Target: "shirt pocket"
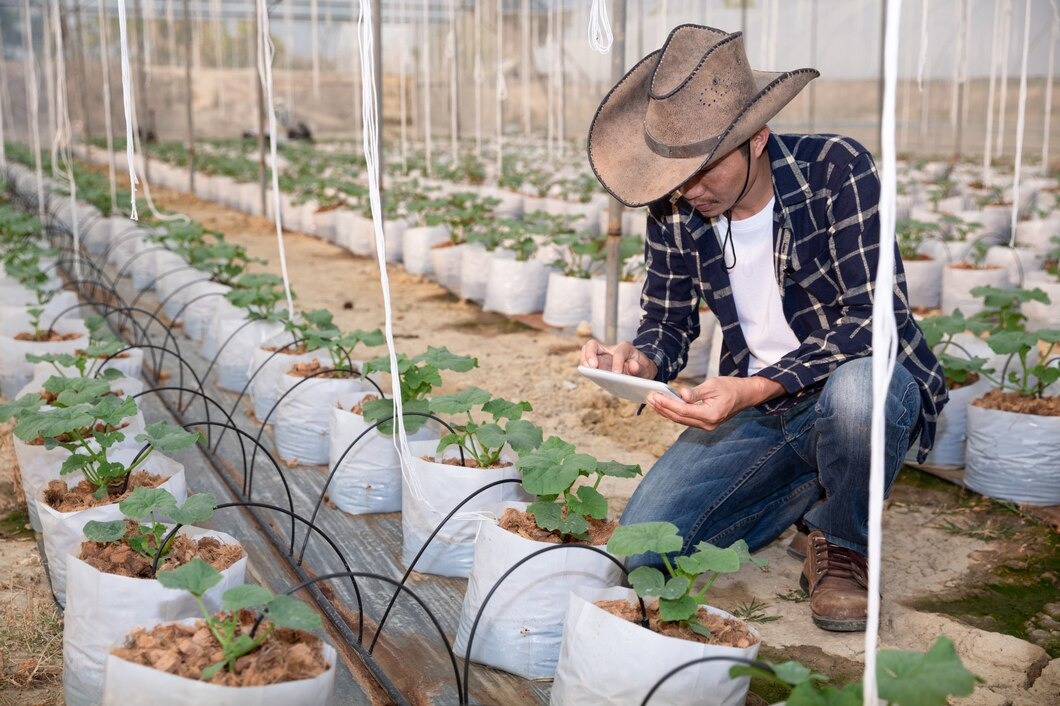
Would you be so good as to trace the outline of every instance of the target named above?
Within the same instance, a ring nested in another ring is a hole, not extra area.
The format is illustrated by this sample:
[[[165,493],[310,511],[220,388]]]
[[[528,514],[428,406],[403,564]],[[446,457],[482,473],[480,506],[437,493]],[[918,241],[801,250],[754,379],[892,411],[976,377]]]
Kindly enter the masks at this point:
[[[823,306],[830,307],[839,307],[842,291],[835,279],[830,257],[826,254],[817,260],[800,262],[798,266],[789,266],[785,271],[786,280],[792,283],[804,292],[813,301]]]

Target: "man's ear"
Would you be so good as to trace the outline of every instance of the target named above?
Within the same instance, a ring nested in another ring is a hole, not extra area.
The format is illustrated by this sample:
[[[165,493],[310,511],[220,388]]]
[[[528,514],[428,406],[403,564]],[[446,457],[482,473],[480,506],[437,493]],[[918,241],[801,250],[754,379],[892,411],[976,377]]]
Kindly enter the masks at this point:
[[[752,135],[750,140],[753,156],[758,157],[765,151],[770,131],[768,125],[764,125]]]

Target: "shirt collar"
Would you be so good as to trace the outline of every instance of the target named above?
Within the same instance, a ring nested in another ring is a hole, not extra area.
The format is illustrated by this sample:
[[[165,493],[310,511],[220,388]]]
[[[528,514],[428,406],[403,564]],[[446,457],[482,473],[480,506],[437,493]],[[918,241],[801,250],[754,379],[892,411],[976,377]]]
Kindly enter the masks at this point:
[[[812,197],[812,191],[801,170],[798,163],[785,144],[771,132],[767,144],[772,170],[775,192],[779,200],[786,208],[808,200]]]

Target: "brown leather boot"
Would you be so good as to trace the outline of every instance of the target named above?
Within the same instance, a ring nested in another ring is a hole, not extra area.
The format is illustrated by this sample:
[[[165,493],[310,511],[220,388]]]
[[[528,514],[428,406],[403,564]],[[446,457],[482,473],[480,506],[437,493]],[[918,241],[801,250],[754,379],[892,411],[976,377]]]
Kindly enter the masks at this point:
[[[809,528],[800,520],[795,523],[796,532],[790,540],[786,550],[788,555],[800,561],[804,561],[807,553]]]
[[[823,533],[818,530],[808,534],[808,549],[800,582],[803,589],[808,593],[813,621],[820,628],[832,631],[862,631],[866,628],[867,612],[867,561],[865,557],[847,548],[828,542]]]

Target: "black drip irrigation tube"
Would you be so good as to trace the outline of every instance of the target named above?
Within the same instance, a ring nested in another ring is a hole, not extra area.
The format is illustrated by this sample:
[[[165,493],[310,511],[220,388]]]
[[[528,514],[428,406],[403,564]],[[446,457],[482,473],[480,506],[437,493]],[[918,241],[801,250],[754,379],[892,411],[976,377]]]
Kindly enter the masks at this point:
[[[720,661],[731,662],[755,668],[772,674],[776,674],[771,666],[765,663],[741,657],[716,655],[703,657],[688,661],[671,670],[657,681],[647,693],[642,701],[640,706],[648,706],[650,700],[661,687],[672,677],[684,670],[700,664]]]

